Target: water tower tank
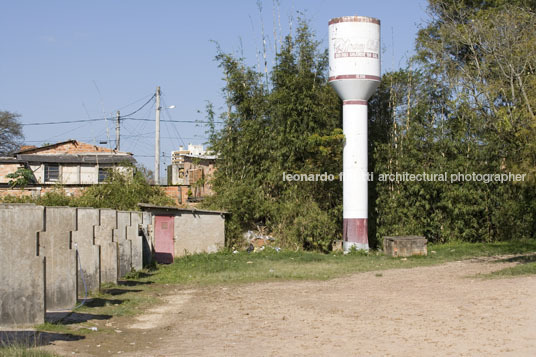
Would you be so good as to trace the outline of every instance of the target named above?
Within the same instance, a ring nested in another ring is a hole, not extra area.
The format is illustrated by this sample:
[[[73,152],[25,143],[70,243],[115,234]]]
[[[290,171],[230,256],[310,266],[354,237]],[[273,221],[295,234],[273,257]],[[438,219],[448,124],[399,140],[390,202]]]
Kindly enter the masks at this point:
[[[329,21],[329,81],[343,101],[343,131],[345,135],[345,144],[343,154],[343,244],[345,251],[353,247],[359,249],[368,249],[368,178],[367,101],[377,88],[380,82],[380,21],[374,18],[361,16],[347,16],[333,19]]]

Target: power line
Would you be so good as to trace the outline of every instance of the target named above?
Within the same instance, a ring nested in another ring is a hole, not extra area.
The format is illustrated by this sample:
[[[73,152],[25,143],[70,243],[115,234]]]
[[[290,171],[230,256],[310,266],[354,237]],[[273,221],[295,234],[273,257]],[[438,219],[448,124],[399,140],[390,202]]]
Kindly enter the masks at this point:
[[[100,121],[98,120],[112,119],[110,118],[90,118],[92,119],[87,119],[67,121],[52,122],[32,123],[21,123],[22,126],[34,126],[49,125],[70,124]],[[210,123],[209,121],[193,120],[173,120],[169,119],[167,120],[161,120],[162,122],[185,123],[206,124]],[[154,119],[146,118],[137,118],[125,117],[121,116],[121,120],[145,121],[154,121]],[[214,121],[214,123],[219,124],[223,124],[223,121]]]
[[[67,124],[79,123],[86,122],[92,122],[102,120],[106,118],[92,118],[90,119],[77,120],[69,121],[52,122],[36,123],[21,123],[22,126],[31,126],[48,125]]]
[[[142,109],[154,99],[156,95],[154,93],[154,95],[150,97],[148,101],[144,103],[141,107],[136,110],[135,111],[128,114],[124,115],[126,117],[130,116],[138,112]]]
[[[191,120],[161,120],[161,122],[165,122],[182,123],[188,123],[205,124],[209,124],[210,122],[211,121]],[[154,119],[144,118],[125,118],[121,118],[125,120],[145,121],[154,121]],[[214,123],[218,124],[222,124],[225,122],[221,121],[214,121]]]

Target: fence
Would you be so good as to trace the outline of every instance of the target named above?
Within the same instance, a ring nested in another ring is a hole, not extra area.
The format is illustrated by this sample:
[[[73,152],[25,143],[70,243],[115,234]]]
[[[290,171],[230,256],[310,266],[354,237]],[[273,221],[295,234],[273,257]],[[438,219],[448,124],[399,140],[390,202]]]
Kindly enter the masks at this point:
[[[0,327],[16,327],[43,323],[46,311],[72,309],[80,298],[87,292],[97,291],[102,283],[115,283],[130,271],[142,269],[144,260],[150,259],[150,251],[153,240],[146,236],[151,232],[151,215],[145,212],[133,212],[104,209],[61,207],[46,207],[29,204],[2,204],[0,211]]]

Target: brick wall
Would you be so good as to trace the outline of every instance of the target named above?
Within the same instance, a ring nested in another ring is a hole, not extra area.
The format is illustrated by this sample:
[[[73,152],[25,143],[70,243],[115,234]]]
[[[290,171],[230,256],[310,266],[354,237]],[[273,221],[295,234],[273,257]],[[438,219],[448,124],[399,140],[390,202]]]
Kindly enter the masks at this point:
[[[181,185],[179,186],[160,186],[164,191],[167,196],[173,199],[176,205],[185,205],[188,197],[188,191],[189,187],[185,185]]]
[[[10,179],[5,176],[9,174],[15,172],[18,168],[22,166],[18,163],[3,163],[5,164],[0,164],[0,183],[9,183]]]
[[[113,153],[112,149],[97,146],[85,143],[75,141],[73,142],[68,142],[60,144],[56,146],[52,146],[49,148],[39,148],[33,149],[29,151],[24,152],[24,154],[76,154],[99,153]]]

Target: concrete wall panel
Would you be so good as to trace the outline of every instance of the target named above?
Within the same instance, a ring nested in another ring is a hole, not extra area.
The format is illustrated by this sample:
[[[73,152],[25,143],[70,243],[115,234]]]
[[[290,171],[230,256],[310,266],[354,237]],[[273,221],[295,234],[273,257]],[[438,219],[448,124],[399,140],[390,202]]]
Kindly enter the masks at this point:
[[[75,249],[73,249],[71,238],[71,232],[75,230],[76,226],[76,209],[69,207],[45,207],[44,215],[45,219],[45,230],[39,233],[39,243],[40,255],[45,256],[47,264],[46,271],[46,303],[47,309],[55,310],[62,309],[71,309],[77,304],[77,262]]]
[[[110,209],[99,209],[99,225],[95,227],[94,232],[95,244],[100,246],[100,253],[101,283],[117,283],[118,271],[118,250],[117,245],[113,240],[113,233],[117,226],[117,211]]]
[[[126,239],[117,242],[118,250],[118,278],[122,278],[131,271],[132,267],[132,259],[131,261],[132,253],[132,242]]]
[[[44,210],[43,206],[27,205],[0,205],[0,220],[2,227],[2,233],[0,237],[0,327],[21,327],[43,323],[45,315],[45,258],[37,255],[38,251],[37,244],[37,233],[44,228]]]
[[[100,246],[94,244],[94,228],[99,225],[99,210],[91,208],[76,208],[77,230],[72,233],[73,242],[78,250],[79,255],[78,284],[78,297],[84,297],[87,289],[87,293],[95,292],[99,290],[100,284]]]
[[[140,233],[140,228],[142,228],[142,217],[141,212],[131,212],[131,225],[127,229],[127,239],[131,241],[132,256],[131,259],[132,269],[137,271],[143,269],[143,237]]]

